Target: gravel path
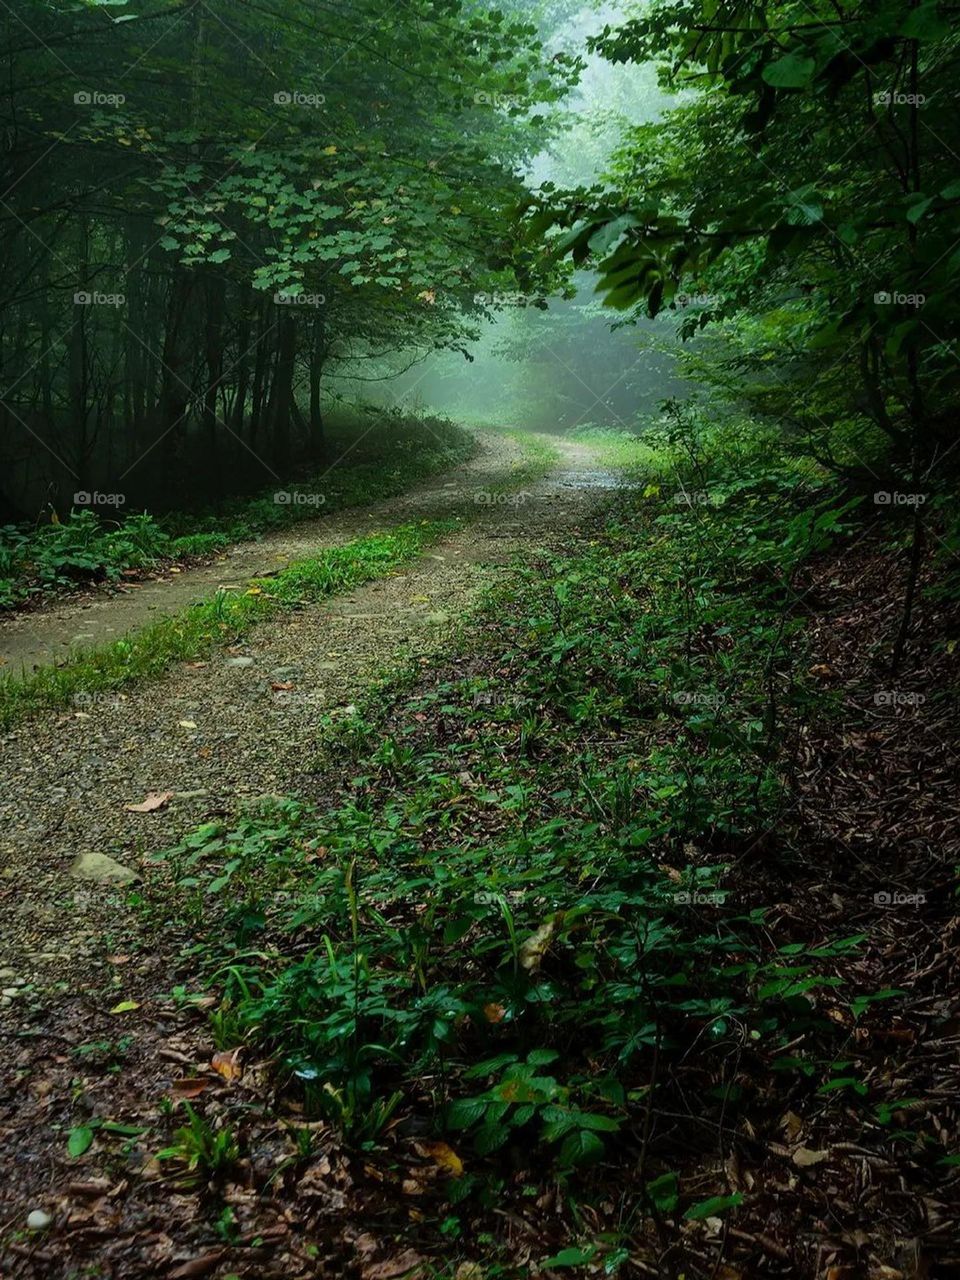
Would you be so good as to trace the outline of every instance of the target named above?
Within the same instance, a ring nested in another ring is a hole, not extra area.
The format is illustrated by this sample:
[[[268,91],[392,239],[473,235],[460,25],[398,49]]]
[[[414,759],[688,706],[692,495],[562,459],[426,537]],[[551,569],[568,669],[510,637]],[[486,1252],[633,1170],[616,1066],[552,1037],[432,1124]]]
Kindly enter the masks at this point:
[[[398,496],[364,508],[348,508],[230,548],[210,563],[183,570],[168,570],[141,582],[125,584],[120,593],[104,593],[56,603],[40,611],[14,614],[0,619],[0,668],[17,673],[64,660],[75,647],[104,645],[133,630],[215,595],[219,589],[235,589],[251,578],[276,571],[295,561],[390,525],[396,525],[440,511],[497,483],[523,458],[520,446],[508,437],[486,432],[478,433],[481,449],[477,457],[464,467],[429,479]]]
[[[255,796],[294,791],[308,770],[322,716],[354,700],[375,677],[406,654],[426,655],[442,647],[453,625],[476,593],[516,551],[549,544],[554,533],[577,522],[616,481],[597,467],[588,447],[559,440],[563,460],[556,470],[521,494],[478,507],[479,517],[401,572],[324,603],[265,622],[236,649],[220,651],[207,664],[181,664],[160,681],[86,703],[83,710],[36,718],[0,738],[0,907],[6,925],[0,958],[0,1019],[15,1018],[19,987],[53,991],[59,978],[91,961],[95,943],[125,909],[124,894],[75,877],[79,857],[104,853],[135,873],[147,854],[174,842],[195,824],[232,811]],[[339,536],[348,537],[391,518],[416,518],[416,512],[464,501],[500,478],[515,456],[494,448],[451,481],[436,482],[377,512],[351,513],[352,528],[340,521]],[[152,813],[131,813],[124,807],[164,791],[174,793],[168,804]],[[296,554],[290,540],[281,554]]]

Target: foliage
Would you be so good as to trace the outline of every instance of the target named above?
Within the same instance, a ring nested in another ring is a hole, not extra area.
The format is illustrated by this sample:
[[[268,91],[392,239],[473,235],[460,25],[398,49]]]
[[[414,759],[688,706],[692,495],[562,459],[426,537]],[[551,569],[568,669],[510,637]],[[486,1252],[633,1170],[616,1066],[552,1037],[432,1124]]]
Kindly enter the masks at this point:
[[[953,236],[957,200],[954,122],[943,119],[936,105],[951,98],[959,56],[945,7],[934,0],[906,8],[890,0],[838,5],[674,3],[664,0],[595,40],[595,49],[616,63],[659,61],[666,86],[699,90],[658,124],[630,130],[604,187],[563,193],[550,190],[528,205],[527,219],[534,237],[553,226],[567,229],[553,244],[580,263],[596,262],[607,303],[630,312],[642,305],[650,314],[672,305],[687,335],[726,317],[735,352],[766,389],[768,404],[828,462],[835,420],[859,421],[859,469],[886,453],[916,487],[929,482],[929,471],[954,444],[958,378],[951,349],[956,337],[955,282],[960,263]],[[745,351],[738,350],[737,324],[746,325]]]
[[[436,348],[463,351],[483,311],[476,296],[510,290],[541,298],[566,274],[516,242],[509,215],[525,189],[519,173],[551,133],[546,113],[578,75],[576,57],[545,51],[536,22],[465,0],[410,0],[386,10],[380,0],[284,0],[265,7],[245,0],[213,0],[194,8],[145,11],[134,1],[61,5],[25,0],[5,28],[3,50],[10,72],[0,92],[8,214],[2,229],[5,253],[3,365],[13,372],[2,400],[4,500],[13,515],[28,515],[49,500],[64,514],[76,489],[124,493],[130,506],[168,502],[187,486],[229,493],[241,478],[259,486],[300,458],[324,461],[328,376],[343,363],[355,370],[389,352],[404,352],[409,364]]]
[[[572,560],[561,554],[531,568],[489,603],[478,642],[491,661],[441,684],[398,685],[386,716],[381,688],[328,743],[331,759],[346,759],[337,803],[322,811],[292,800],[200,829],[162,856],[159,899],[193,938],[187,963],[201,964],[223,993],[219,1017],[236,1039],[271,1051],[280,1080],[314,1113],[338,1120],[354,1140],[370,1142],[401,1097],[428,1095],[439,1130],[466,1134],[480,1162],[508,1161],[511,1150],[538,1145],[562,1177],[618,1149],[643,1107],[667,1105],[671,1068],[694,1048],[705,1067],[733,1055],[774,1054],[803,1031],[803,1059],[815,1077],[831,1073],[832,1035],[822,992],[842,1001],[839,967],[858,937],[815,949],[771,946],[765,911],[728,886],[728,862],[756,842],[784,799],[781,754],[791,721],[811,699],[797,674],[802,650],[792,614],[791,579],[805,557],[838,536],[843,522],[828,493],[799,493],[792,469],[747,435],[707,430],[684,442],[663,438],[657,451],[666,485],[654,483]],[[675,503],[694,481],[712,498],[705,505]],[[734,1104],[725,1090],[702,1100],[706,1115]],[[482,1186],[469,1174],[450,1189],[459,1198]]]

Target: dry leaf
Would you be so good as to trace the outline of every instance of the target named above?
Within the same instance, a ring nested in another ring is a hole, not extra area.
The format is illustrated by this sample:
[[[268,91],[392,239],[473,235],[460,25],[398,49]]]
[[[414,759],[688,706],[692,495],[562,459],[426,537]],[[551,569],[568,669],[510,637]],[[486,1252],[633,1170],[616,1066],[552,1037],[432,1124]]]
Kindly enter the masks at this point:
[[[175,1097],[189,1099],[195,1098],[207,1088],[210,1082],[201,1078],[181,1078],[173,1082],[171,1091]]]
[[[483,1006],[484,1015],[488,1023],[495,1024],[502,1022],[506,1014],[504,1005],[497,1003],[488,1003]]]
[[[454,1178],[460,1178],[464,1171],[464,1166],[460,1157],[446,1142],[436,1141],[417,1145],[418,1152],[430,1158],[441,1167],[449,1171]]]
[[[521,946],[519,952],[519,960],[522,968],[531,972],[538,969],[555,930],[555,922],[552,918],[540,926]]]
[[[830,1151],[817,1151],[801,1147],[793,1153],[792,1158],[794,1164],[802,1168],[814,1166],[828,1159],[830,1155]]]
[[[412,1280],[422,1280],[424,1274],[422,1257],[412,1249],[408,1249],[395,1258],[381,1263],[366,1266],[362,1272],[362,1280]]]
[[[138,813],[149,813],[164,807],[174,796],[175,792],[168,792],[158,793],[154,792],[148,794],[144,801],[139,804],[129,804],[124,807],[128,811]]]
[[[799,1134],[802,1128],[802,1119],[792,1111],[788,1110],[781,1119],[780,1124],[780,1128],[784,1131],[788,1141],[792,1143]]]
[[[225,1251],[221,1249],[208,1253],[187,1262],[168,1273],[168,1280],[192,1280],[196,1277],[204,1276],[218,1267],[225,1255]]]
[[[226,1080],[238,1079],[242,1074],[242,1069],[239,1065],[240,1048],[236,1048],[228,1052],[218,1052],[213,1055],[211,1066]]]
[[[271,689],[276,692],[294,690],[295,686],[294,682],[278,682],[280,681],[271,683]]]

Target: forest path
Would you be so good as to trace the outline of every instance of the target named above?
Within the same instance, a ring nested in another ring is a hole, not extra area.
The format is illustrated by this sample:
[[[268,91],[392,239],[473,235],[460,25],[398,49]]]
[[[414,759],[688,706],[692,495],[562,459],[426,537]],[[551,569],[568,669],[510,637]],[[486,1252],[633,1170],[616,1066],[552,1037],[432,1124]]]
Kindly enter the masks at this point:
[[[127,900],[101,884],[76,878],[78,858],[104,853],[138,874],[143,856],[173,843],[200,822],[235,813],[241,804],[258,796],[302,791],[324,717],[348,706],[380,674],[408,655],[425,659],[442,647],[472,599],[518,551],[549,547],[555,534],[576,525],[617,482],[588,446],[558,439],[560,464],[521,494],[502,495],[410,567],[345,594],[259,624],[236,648],[218,650],[206,664],[180,664],[156,682],[133,686],[124,694],[92,695],[83,712],[46,713],[0,737],[0,907],[7,925],[0,960],[0,1017],[15,1013],[11,982],[40,993],[77,979],[99,962],[96,939],[126,925]],[[125,806],[143,801],[149,793],[173,793],[165,805],[151,813],[131,813]],[[416,517],[420,496],[409,495],[399,506],[404,518]],[[373,516],[354,511],[353,537]],[[424,487],[436,498],[445,484]]]
[[[477,432],[481,447],[477,456],[462,467],[435,475],[397,496],[369,506],[347,508],[226,549],[214,561],[183,570],[168,569],[140,582],[124,584],[121,591],[65,600],[37,612],[23,612],[0,620],[0,669],[15,674],[63,661],[78,647],[104,646],[135,630],[215,596],[219,590],[240,590],[250,579],[276,572],[296,561],[387,527],[442,513],[503,481],[523,458],[522,446],[510,437],[489,432]]]

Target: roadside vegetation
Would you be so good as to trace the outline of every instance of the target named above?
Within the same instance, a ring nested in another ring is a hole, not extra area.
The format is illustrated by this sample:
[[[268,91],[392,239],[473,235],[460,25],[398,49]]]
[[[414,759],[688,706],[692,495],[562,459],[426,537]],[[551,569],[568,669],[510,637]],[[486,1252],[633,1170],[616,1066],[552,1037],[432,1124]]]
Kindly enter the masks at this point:
[[[218,503],[208,510],[176,511],[155,515],[112,508],[108,518],[100,507],[76,505],[62,518],[50,509],[42,522],[0,527],[0,609],[13,609],[96,584],[115,584],[161,565],[165,568],[212,555],[237,542],[253,539],[348,507],[368,504],[399,494],[419,480],[467,461],[476,447],[474,438],[448,421],[433,417],[421,420],[372,408],[343,417],[329,432],[330,461],[320,470],[287,477],[266,492]]]

